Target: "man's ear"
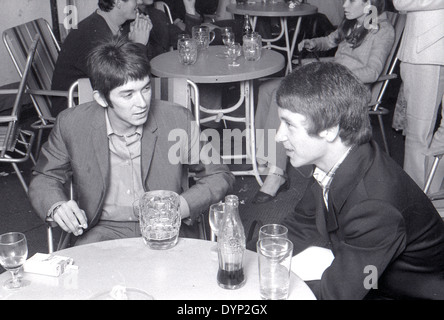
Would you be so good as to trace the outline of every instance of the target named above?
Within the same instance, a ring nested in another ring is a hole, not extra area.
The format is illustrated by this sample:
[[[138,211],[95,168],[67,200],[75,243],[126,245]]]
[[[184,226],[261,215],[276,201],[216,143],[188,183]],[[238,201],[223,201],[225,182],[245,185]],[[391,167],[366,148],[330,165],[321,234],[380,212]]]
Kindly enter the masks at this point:
[[[115,6],[120,9],[121,7],[121,5],[120,0],[116,0],[115,2]]]
[[[339,137],[339,125],[337,125],[330,128],[324,130],[319,133],[319,136],[329,142],[333,142],[335,139]]]
[[[101,106],[105,108],[108,107],[108,104],[106,100],[100,92],[96,90],[94,90],[93,93],[93,97],[96,102]]]

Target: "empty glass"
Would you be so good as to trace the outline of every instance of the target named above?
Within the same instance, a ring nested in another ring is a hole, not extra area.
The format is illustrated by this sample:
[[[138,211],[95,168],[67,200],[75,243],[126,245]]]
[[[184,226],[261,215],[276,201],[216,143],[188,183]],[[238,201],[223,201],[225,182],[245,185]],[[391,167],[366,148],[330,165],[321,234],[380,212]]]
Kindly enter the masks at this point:
[[[258,239],[260,240],[266,238],[276,238],[280,237],[283,238],[287,238],[288,233],[288,229],[284,226],[279,224],[269,224],[262,226],[259,231],[259,234]]]
[[[192,65],[196,63],[198,54],[197,47],[197,43],[195,39],[187,38],[182,38],[178,40],[178,46],[179,60],[181,64],[188,65]]]
[[[262,39],[260,35],[256,32],[252,32],[252,33],[244,35],[243,40],[243,52],[244,56],[247,61],[255,61],[259,60],[261,56],[262,46]]]
[[[290,283],[291,261],[293,249],[293,245],[292,242],[285,238],[265,238],[257,242],[258,262],[259,271],[260,293],[262,299],[273,300],[284,300],[288,298]]]
[[[241,55],[241,48],[239,43],[232,43],[227,49],[227,55],[229,60],[229,64],[227,64],[231,67],[235,67],[239,66],[239,63],[236,62],[237,58]]]
[[[220,227],[221,220],[222,220],[225,208],[225,204],[222,202],[218,202],[220,203],[213,204],[210,206],[209,213],[209,222],[211,230],[211,241],[216,241],[216,238],[218,234],[218,231]]]
[[[197,44],[199,50],[204,50],[208,49],[210,43],[214,40],[215,36],[215,35],[214,31],[210,31],[210,28],[206,26],[193,26],[192,29],[192,38],[196,40]]]
[[[26,238],[24,234],[19,232],[11,232],[0,235],[0,264],[7,270],[11,272],[12,278],[7,280],[4,284],[4,288],[9,289],[18,289],[25,286],[29,284],[29,281],[22,280],[18,278],[18,273],[20,269],[25,262],[27,258],[28,252],[27,242]]]

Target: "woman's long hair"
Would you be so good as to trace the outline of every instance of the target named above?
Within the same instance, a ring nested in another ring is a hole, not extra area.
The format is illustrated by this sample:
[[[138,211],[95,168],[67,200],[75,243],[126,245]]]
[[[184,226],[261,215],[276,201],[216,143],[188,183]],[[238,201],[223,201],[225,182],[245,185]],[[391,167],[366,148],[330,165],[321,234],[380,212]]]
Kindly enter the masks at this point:
[[[335,40],[336,44],[338,44],[344,40],[351,45],[352,49],[359,47],[362,43],[367,35],[369,31],[368,25],[365,23],[359,26],[357,19],[349,20],[344,18],[338,28],[338,36]],[[370,0],[370,5],[377,9],[376,15],[378,16],[385,11],[386,4],[384,0]],[[366,0],[361,0],[364,2]]]

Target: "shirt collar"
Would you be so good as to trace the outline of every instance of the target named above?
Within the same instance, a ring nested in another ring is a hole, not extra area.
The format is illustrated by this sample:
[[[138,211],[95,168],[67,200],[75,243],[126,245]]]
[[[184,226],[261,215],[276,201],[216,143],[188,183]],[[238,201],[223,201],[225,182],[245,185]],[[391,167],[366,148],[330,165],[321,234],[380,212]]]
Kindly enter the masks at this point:
[[[107,134],[108,137],[114,134],[114,135],[121,136],[123,136],[117,133],[116,133],[112,127],[109,117],[108,112],[108,108],[105,108],[105,119]],[[137,126],[135,132],[127,136],[132,136],[133,134],[137,134],[140,136],[142,136],[142,126]]]
[[[110,19],[108,14],[99,9],[98,8],[97,12],[106,22],[111,31],[113,35],[118,35],[120,31],[121,27],[115,23]]]
[[[347,150],[341,157],[327,173],[317,167],[315,169],[313,173],[313,176],[315,179],[324,190],[328,190],[330,186],[336,171],[348,155],[353,148],[353,146],[347,149]]]

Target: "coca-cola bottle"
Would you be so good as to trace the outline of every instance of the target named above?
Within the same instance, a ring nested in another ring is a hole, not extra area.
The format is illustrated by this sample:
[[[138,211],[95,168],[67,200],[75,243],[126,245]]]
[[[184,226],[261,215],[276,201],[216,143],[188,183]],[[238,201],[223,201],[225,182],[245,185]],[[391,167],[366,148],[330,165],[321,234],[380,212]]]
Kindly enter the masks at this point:
[[[239,203],[238,197],[234,195],[229,195],[225,197],[225,210],[224,217],[221,223],[220,231],[218,233],[218,252],[219,268],[217,276],[217,282],[222,288],[229,289],[237,289],[243,286],[246,280],[243,267],[243,259],[246,246],[246,241],[244,229],[240,218],[238,209]]]

